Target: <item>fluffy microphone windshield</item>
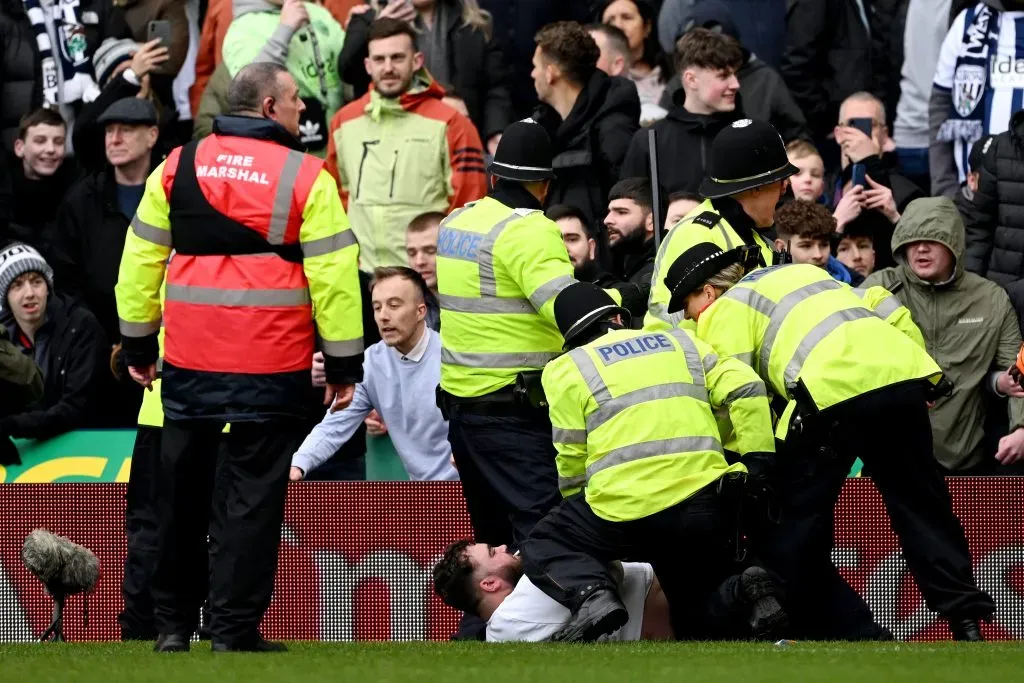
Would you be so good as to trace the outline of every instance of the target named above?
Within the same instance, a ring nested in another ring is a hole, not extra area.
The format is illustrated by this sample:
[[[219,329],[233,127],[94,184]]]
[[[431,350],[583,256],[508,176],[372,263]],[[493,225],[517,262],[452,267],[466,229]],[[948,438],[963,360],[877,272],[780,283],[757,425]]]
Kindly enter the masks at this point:
[[[27,569],[45,585],[50,594],[56,597],[91,591],[98,581],[99,575],[99,562],[97,557],[88,549],[60,536],[54,534],[44,529],[36,529],[26,537],[21,554],[23,562]]]

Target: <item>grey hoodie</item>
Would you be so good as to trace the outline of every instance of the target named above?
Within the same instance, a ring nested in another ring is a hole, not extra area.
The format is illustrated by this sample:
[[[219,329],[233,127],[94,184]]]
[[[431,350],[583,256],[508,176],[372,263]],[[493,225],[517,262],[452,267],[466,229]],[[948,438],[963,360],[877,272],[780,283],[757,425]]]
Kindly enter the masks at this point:
[[[927,351],[937,362],[954,386],[952,395],[938,400],[931,413],[934,450],[939,464],[950,470],[961,470],[977,466],[994,455],[983,450],[985,414],[984,392],[993,390],[994,373],[1007,369],[1014,363],[1021,344],[1021,337],[1016,317],[1007,293],[998,285],[963,269],[965,234],[960,214],[951,200],[943,197],[919,199],[911,202],[895,229],[892,241],[892,250],[898,265],[869,275],[862,287],[880,285],[892,291],[911,312],[925,339]],[[950,280],[937,284],[929,283],[916,276],[906,261],[906,246],[916,241],[935,241],[945,246],[954,255],[955,267]],[[1010,430],[1024,426],[1024,399],[1009,399]]]

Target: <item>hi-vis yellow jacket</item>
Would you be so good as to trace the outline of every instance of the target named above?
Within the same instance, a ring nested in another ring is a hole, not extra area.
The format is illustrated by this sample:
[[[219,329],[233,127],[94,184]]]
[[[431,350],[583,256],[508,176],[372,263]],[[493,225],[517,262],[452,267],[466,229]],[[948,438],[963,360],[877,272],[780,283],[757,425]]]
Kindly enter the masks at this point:
[[[441,324],[442,356],[441,389],[459,397],[478,397],[511,385],[520,371],[540,369],[560,353],[564,342],[555,322],[553,310],[555,295],[574,281],[573,270],[558,227],[539,210],[514,209],[489,196],[454,212],[442,222],[438,240],[437,270]]]
[[[728,465],[713,409],[726,409],[737,433],[736,448],[740,454],[775,451],[766,386],[749,367],[734,359],[722,356],[684,329],[663,332],[615,330],[550,362],[541,377],[549,403],[560,490],[566,497],[585,487],[586,500],[595,514],[610,521],[628,521],[651,515],[681,502],[728,473],[747,471],[742,464]]]
[[[927,380],[937,384],[943,373],[924,349],[923,338],[907,311],[894,296],[878,287],[858,292],[833,279],[822,269],[805,263],[760,268],[745,277],[702,313],[697,324],[698,336],[721,353],[738,359],[755,369],[771,391],[790,402],[778,421],[776,436],[785,439],[796,402],[794,392],[801,383],[818,411],[823,410],[876,389],[914,380]]]
[[[692,324],[684,320],[682,311],[670,315],[667,310],[671,295],[663,280],[672,264],[685,252],[698,244],[706,242],[714,243],[724,250],[730,250],[746,244],[743,239],[723,216],[716,211],[709,199],[695,208],[666,235],[656,257],[647,314],[644,320],[644,329],[665,330],[682,325],[692,330]],[[753,237],[754,245],[758,246],[765,264],[771,265],[775,254],[770,243],[755,231]]]

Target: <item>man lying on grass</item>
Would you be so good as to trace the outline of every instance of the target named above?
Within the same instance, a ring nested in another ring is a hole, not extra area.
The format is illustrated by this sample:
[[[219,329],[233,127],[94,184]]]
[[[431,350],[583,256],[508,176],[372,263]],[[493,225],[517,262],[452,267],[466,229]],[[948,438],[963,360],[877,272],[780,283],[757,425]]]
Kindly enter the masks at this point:
[[[454,608],[478,616],[487,622],[486,637],[487,642],[527,641],[532,642],[547,641],[569,621],[570,611],[538,589],[523,573],[520,558],[509,552],[506,546],[494,546],[462,540],[451,544],[433,571],[435,590],[445,603]],[[620,597],[629,615],[627,623],[616,631],[599,639],[603,641],[669,640],[674,638],[667,601],[650,564],[624,562],[614,564]]]

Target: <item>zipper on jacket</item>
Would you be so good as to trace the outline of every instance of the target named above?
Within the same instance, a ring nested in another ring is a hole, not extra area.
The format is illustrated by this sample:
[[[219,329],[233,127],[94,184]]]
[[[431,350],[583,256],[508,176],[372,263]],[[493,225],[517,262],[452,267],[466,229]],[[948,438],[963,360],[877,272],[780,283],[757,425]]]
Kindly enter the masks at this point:
[[[393,198],[396,174],[397,174],[397,163],[399,152],[396,148],[394,154],[393,162],[391,172],[391,178],[389,194],[389,198]]]
[[[359,166],[355,195],[356,199],[360,197],[361,187],[361,183],[363,176],[364,165],[368,155],[370,145],[374,145],[379,144],[380,140],[365,140],[362,142],[363,152]]]

